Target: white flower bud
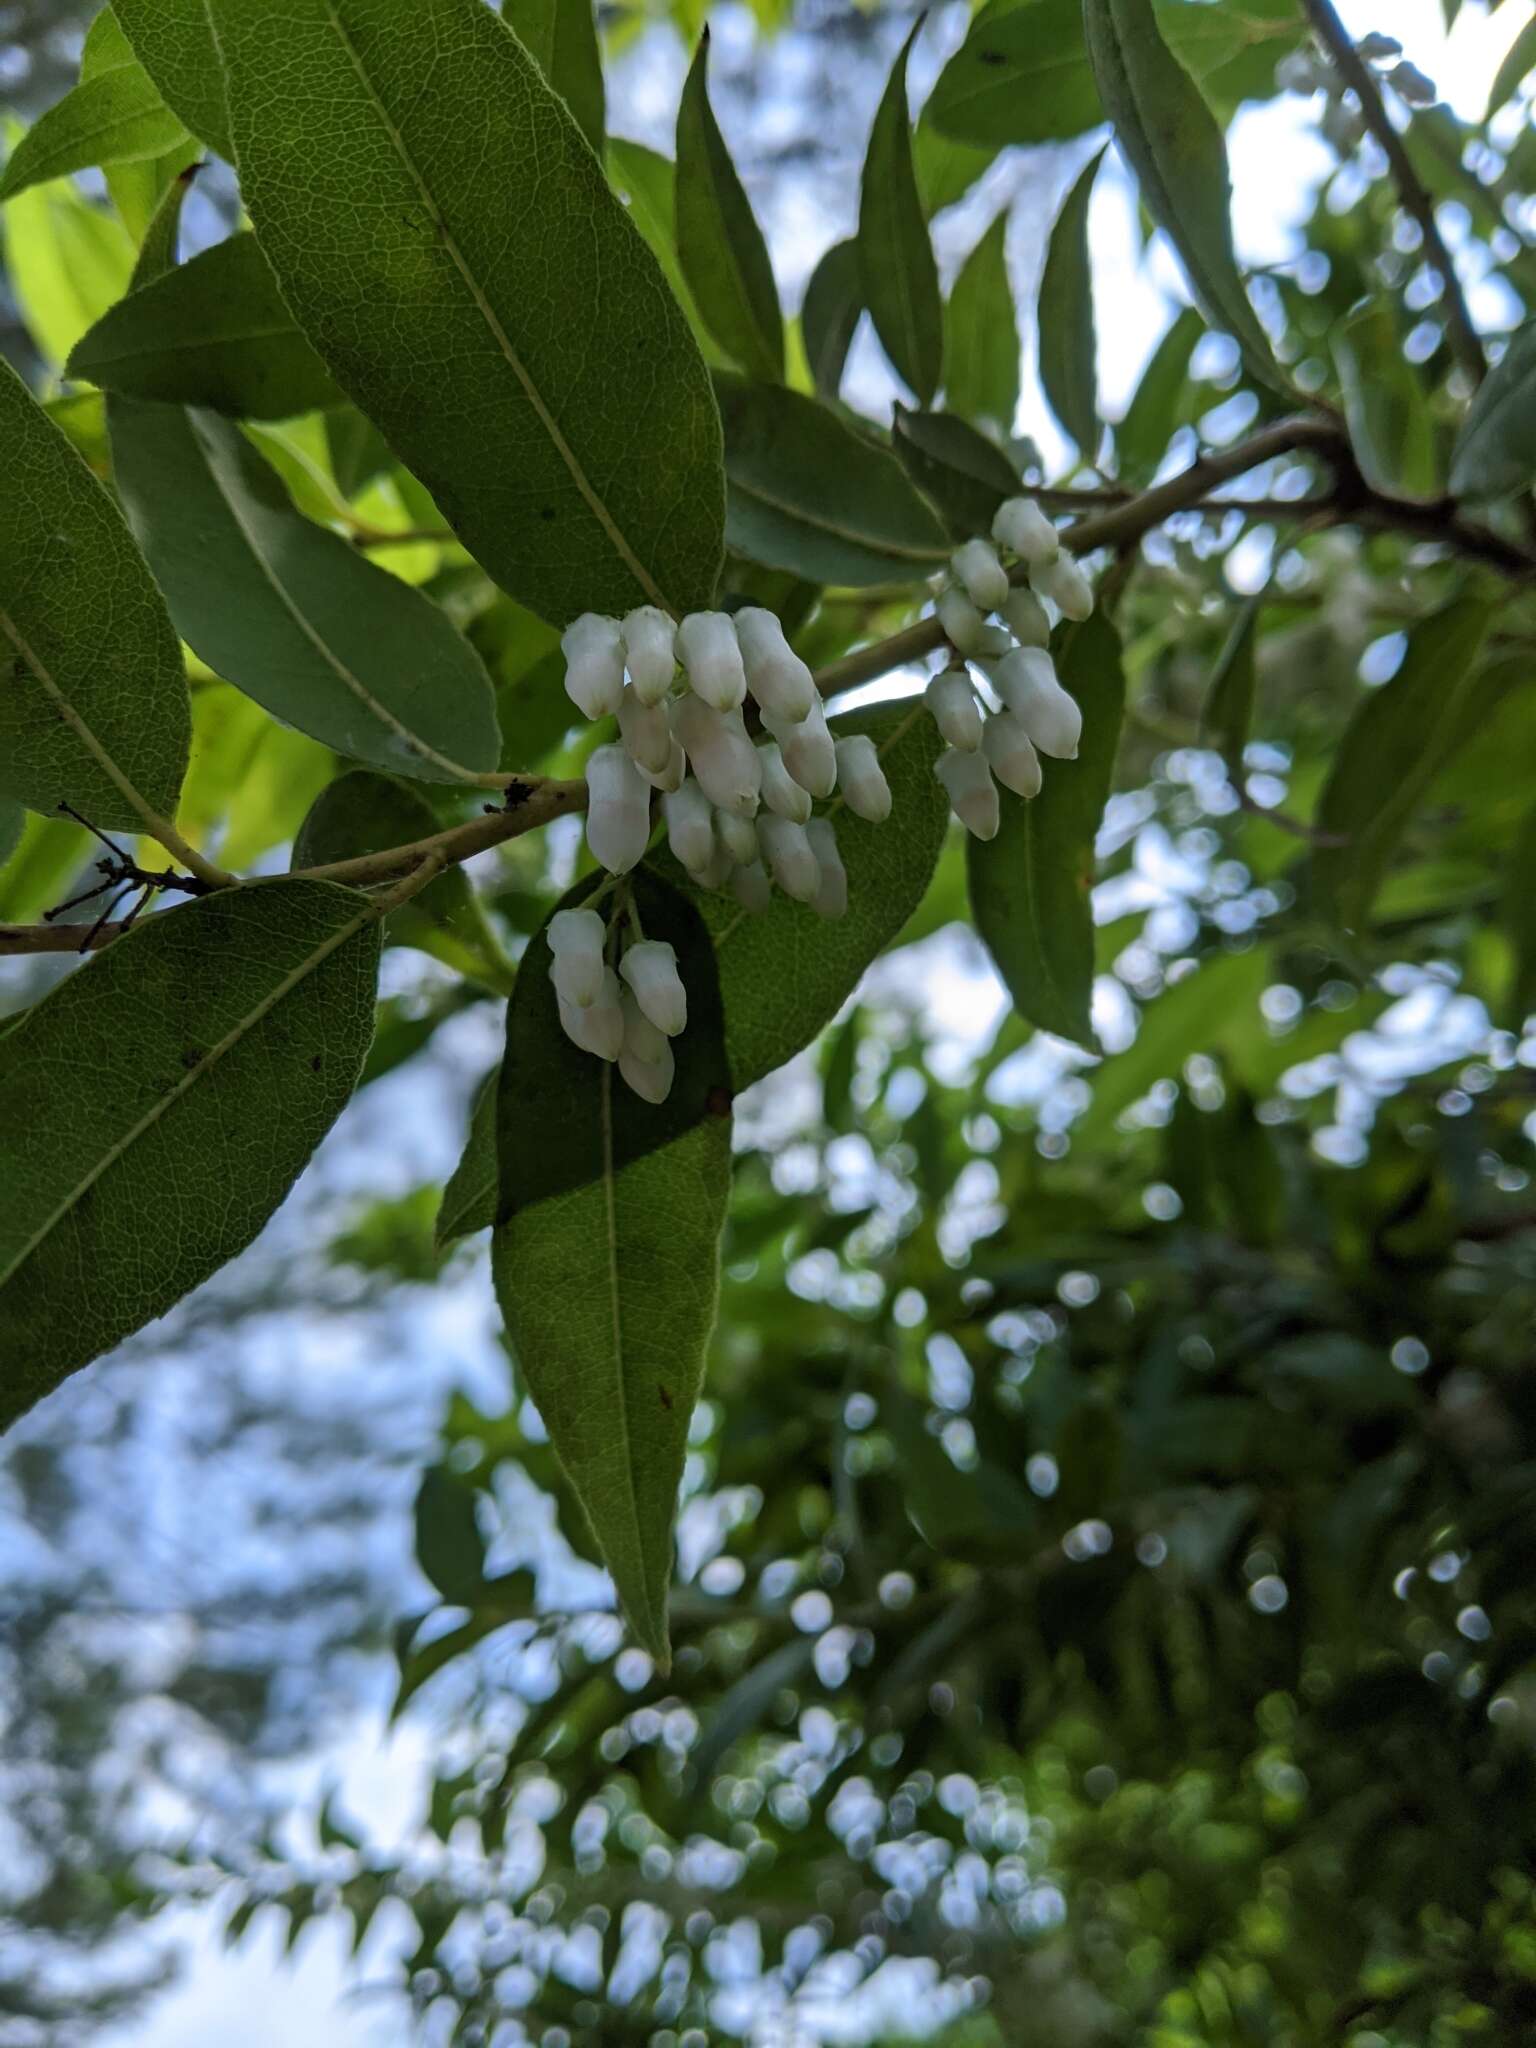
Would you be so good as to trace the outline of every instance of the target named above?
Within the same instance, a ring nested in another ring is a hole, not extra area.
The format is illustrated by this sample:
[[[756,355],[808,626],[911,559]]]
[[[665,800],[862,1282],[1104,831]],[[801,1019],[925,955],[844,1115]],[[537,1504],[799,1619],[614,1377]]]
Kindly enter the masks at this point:
[[[1000,823],[1000,802],[984,753],[947,750],[935,763],[935,773],[947,792],[953,811],[968,831],[979,839],[990,840],[996,836]]]
[[[891,793],[873,741],[866,733],[840,738],[835,744],[838,783],[848,806],[856,815],[871,822],[880,823],[889,817],[892,805]]]
[[[996,626],[988,622],[964,591],[955,586],[948,586],[939,596],[936,607],[938,621],[948,641],[960,654],[978,657],[1006,652],[1007,636]]]
[[[589,796],[586,832],[587,843],[596,861],[613,874],[627,873],[641,860],[650,837],[650,790],[623,745],[611,744],[596,749],[586,765]]]
[[[1042,785],[1042,773],[1038,756],[1021,721],[1011,712],[1006,711],[987,718],[983,738],[983,751],[996,779],[1016,794],[1027,799],[1037,795]]]
[[[620,1074],[630,1088],[648,1102],[659,1105],[669,1094],[674,1076],[674,1055],[669,1041],[643,1013],[635,999],[626,992],[622,1000],[622,1040],[618,1056]]]
[[[972,752],[982,743],[982,724],[981,709],[968,674],[961,668],[949,668],[932,678],[925,691],[925,700],[941,735],[948,745]]]
[[[1406,60],[1399,63],[1387,74],[1388,81],[1407,105],[1418,108],[1433,106],[1438,97],[1436,84],[1414,65]]]
[[[992,535],[999,544],[1008,548],[1030,567],[1055,560],[1060,550],[1059,535],[1048,517],[1034,500],[1021,496],[1008,499],[999,507],[992,524]]]
[[[680,742],[673,735],[670,741],[668,761],[665,770],[656,774],[642,768],[641,772],[645,780],[652,788],[665,793],[676,791],[683,782],[687,767],[687,757]]]
[[[663,808],[670,850],[685,870],[695,873],[708,867],[716,852],[713,807],[697,781],[690,778],[683,781],[677,790],[664,795]]]
[[[813,902],[819,890],[821,877],[818,861],[809,841],[806,827],[771,813],[764,813],[759,822],[758,830],[763,854],[775,880],[787,895],[803,903]]]
[[[602,995],[606,928],[599,914],[585,909],[569,909],[555,913],[545,933],[552,957],[551,977],[561,998],[577,1007],[588,1007]]]
[[[1357,54],[1367,63],[1380,63],[1401,55],[1402,45],[1396,38],[1379,31],[1370,31],[1360,39],[1356,46]]]
[[[759,914],[769,909],[771,902],[771,886],[761,860],[737,867],[731,873],[730,886],[736,900],[750,913]]]
[[[674,947],[665,941],[641,940],[631,944],[623,954],[619,970],[622,978],[629,986],[642,1013],[657,1030],[669,1036],[677,1035],[686,1027],[688,997],[679,973]]]
[[[721,611],[689,613],[677,628],[676,644],[693,691],[704,703],[721,713],[740,707],[747,689],[741,654],[731,618]]]
[[[1006,601],[1009,587],[1007,575],[991,545],[984,539],[976,538],[966,542],[950,557],[953,571],[973,604],[983,612],[995,611]]]
[[[1082,715],[1076,700],[1061,687],[1048,653],[1035,649],[1017,649],[993,670],[994,681],[1008,709],[1019,721],[1034,746],[1052,758],[1076,759],[1081,736]]]
[[[666,712],[661,704],[645,704],[632,684],[623,692],[618,709],[618,725],[622,742],[636,765],[647,775],[665,774],[670,763],[674,742]]]
[[[1023,647],[1047,648],[1050,640],[1050,622],[1039,599],[1027,584],[1011,588],[1008,600],[1003,609],[1003,616],[1015,640]]]
[[[784,764],[791,778],[814,798],[828,797],[836,786],[837,768],[834,746],[819,699],[803,721],[783,721],[765,714],[764,724],[779,745]]]
[[[820,917],[836,920],[845,914],[848,906],[848,882],[832,821],[824,816],[812,819],[805,829],[820,871],[820,884],[811,906]]]
[[[812,798],[789,773],[777,744],[772,739],[759,743],[757,750],[762,764],[762,795],[764,803],[775,813],[803,824],[811,817]]]
[[[623,687],[624,650],[618,621],[593,613],[583,613],[565,630],[561,643],[566,662],[565,685],[568,696],[586,717],[594,720],[617,712]]]
[[[566,1034],[580,1049],[606,1061],[617,1060],[622,1045],[624,1030],[620,984],[612,969],[604,969],[603,987],[598,1000],[585,1008],[561,1000],[559,1004],[560,1022]]]
[[[789,646],[778,618],[766,609],[748,606],[735,613],[734,623],[749,690],[764,712],[795,721],[805,719],[817,697],[811,670]]]
[[[752,820],[724,810],[716,812],[715,826],[718,841],[736,865],[748,865],[758,857],[758,845],[755,825]]]
[[[1094,588],[1076,561],[1063,550],[1056,560],[1030,570],[1030,583],[1037,596],[1050,599],[1067,619],[1080,622],[1088,618],[1094,609]]]
[[[718,891],[724,888],[734,872],[734,865],[728,852],[717,844],[708,862],[701,868],[690,871],[690,878],[698,888],[708,891]]]
[[[750,818],[758,808],[762,768],[739,711],[717,711],[690,693],[674,700],[672,708],[673,728],[685,749],[695,776],[711,801],[720,808]]]
[[[626,661],[633,688],[641,703],[651,705],[660,703],[671,690],[676,666],[674,623],[658,606],[646,605],[631,611],[623,620],[621,629]]]

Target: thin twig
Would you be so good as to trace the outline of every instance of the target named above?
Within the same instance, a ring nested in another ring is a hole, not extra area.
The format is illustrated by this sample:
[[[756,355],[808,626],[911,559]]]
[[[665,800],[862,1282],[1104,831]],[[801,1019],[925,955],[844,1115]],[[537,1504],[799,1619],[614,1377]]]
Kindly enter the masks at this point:
[[[350,537],[353,546],[361,550],[420,544],[446,545],[456,541],[456,537],[449,529],[413,528],[394,530],[354,524]]]
[[[1420,227],[1429,263],[1440,277],[1444,296],[1446,325],[1454,353],[1475,384],[1486,374],[1486,359],[1449,252],[1436,221],[1432,199],[1416,173],[1404,143],[1389,116],[1373,72],[1358,53],[1331,0],[1302,0],[1305,13],[1340,74],[1357,95],[1365,124],[1386,155],[1403,206]]]

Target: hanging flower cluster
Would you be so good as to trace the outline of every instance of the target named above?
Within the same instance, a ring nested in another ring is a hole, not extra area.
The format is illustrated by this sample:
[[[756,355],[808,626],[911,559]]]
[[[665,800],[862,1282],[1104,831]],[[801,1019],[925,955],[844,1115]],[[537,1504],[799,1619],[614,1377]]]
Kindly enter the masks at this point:
[[[976,838],[992,839],[1001,825],[997,782],[1027,799],[1043,786],[1039,755],[1075,759],[1081,735],[1081,711],[1075,699],[1060,685],[1049,650],[1052,613],[1080,622],[1093,611],[1093,588],[1074,558],[1063,550],[1056,529],[1035,501],[1020,497],[1005,501],[993,520],[992,541],[977,537],[964,543],[951,558],[952,577],[938,595],[936,613],[954,657],[927,685],[926,700],[947,747],[934,766],[956,816]],[[1025,565],[1028,583],[1012,584],[999,547]],[[972,669],[980,671],[988,687],[978,690]]]
[[[660,609],[646,605],[619,620],[588,613],[576,619],[563,636],[567,693],[588,718],[617,716],[619,740],[595,750],[588,762],[587,841],[596,861],[615,875],[635,867],[651,835],[651,792],[661,792],[669,844],[678,861],[701,887],[730,890],[749,911],[766,909],[773,884],[827,918],[841,917],[847,908],[847,882],[831,819],[812,817],[812,802],[838,791],[854,815],[880,823],[891,810],[891,795],[872,740],[860,734],[833,741],[811,671],[789,646],[776,615],[762,608],[689,614],[677,625]],[[750,697],[768,737],[754,742],[742,713]]]
[[[581,908],[557,911],[546,932],[552,956],[551,975],[557,997],[561,1024],[567,1036],[582,1050],[617,1065],[628,1086],[647,1101],[657,1105],[666,1099],[675,1076],[671,1042],[687,1025],[687,998],[672,945],[633,935],[623,944],[623,935],[633,924],[632,916],[615,919],[611,948],[609,927],[595,909]]]

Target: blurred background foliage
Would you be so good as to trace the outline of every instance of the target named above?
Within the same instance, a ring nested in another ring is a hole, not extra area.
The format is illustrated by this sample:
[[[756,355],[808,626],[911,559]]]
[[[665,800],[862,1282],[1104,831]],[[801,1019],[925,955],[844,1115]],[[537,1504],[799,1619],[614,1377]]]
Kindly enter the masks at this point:
[[[390,1997],[387,2039],[685,2044],[934,2037],[952,2047],[1517,2042],[1536,2030],[1536,1272],[1532,597],[1507,603],[1461,725],[1435,734],[1372,916],[1346,940],[1319,906],[1317,805],[1349,722],[1401,661],[1406,628],[1466,587],[1466,565],[1411,534],[1328,530],[1299,499],[1314,479],[1289,458],[1260,480],[1268,508],[1183,515],[1148,540],[1114,598],[1129,683],[1128,723],[1097,853],[1097,1063],[1009,1011],[964,925],[964,849],[952,844],[919,914],[821,1045],[745,1102],[720,1325],[686,1476],[669,1677],[624,1645],[588,1537],[491,1324],[482,1244],[437,1245],[438,1196],[494,1045],[501,944],[515,953],[577,856],[564,832],[502,848],[474,877],[494,930],[398,926],[366,1090],[277,1225],[224,1277],[6,1440],[0,1641],[0,2044],[154,2039],[178,1931],[215,1986],[202,1928],[290,1947],[324,1922]],[[1260,302],[1300,382],[1342,398],[1363,468],[1435,500],[1466,395],[1436,315],[1416,230],[1338,93],[1312,104],[1334,158]],[[866,125],[906,20],[770,3],[721,39],[716,102],[798,293],[807,220],[846,218]],[[579,766],[550,632],[437,541],[383,542],[438,525],[418,486],[341,413],[250,429],[305,508],[440,598],[493,667],[512,768]],[[99,398],[56,381],[69,346],[127,285],[130,202],[89,177],[36,188],[6,209],[7,348],[104,473]],[[1519,65],[1491,125],[1400,107],[1416,169],[1453,229],[1477,307],[1504,333],[1536,309],[1536,152]],[[276,864],[335,759],[194,666],[196,753],[183,825],[233,866]],[[1114,428],[1093,488],[1137,487],[1272,410],[1229,348],[1178,316]],[[945,132],[923,115],[917,148],[932,209],[977,242],[976,190],[1016,209],[1033,264],[1082,151]],[[664,144],[683,48],[665,23],[605,8],[611,123]],[[0,87],[32,115],[71,80],[87,8],[0,9]],[[907,616],[909,592],[825,593],[740,566],[822,661]],[[30,817],[0,878],[0,918],[28,919],[69,893],[91,857],[76,827]],[[1303,41],[1293,8],[1246,0],[1216,99],[1273,102],[1276,63]],[[398,1813],[371,1825],[337,1789],[392,1719]],[[214,172],[194,197],[206,241],[233,219],[233,186]],[[647,174],[667,185],[637,141],[613,155],[638,211]],[[28,1001],[59,964],[11,963],[4,1001]],[[1518,537],[1527,494],[1489,516]]]

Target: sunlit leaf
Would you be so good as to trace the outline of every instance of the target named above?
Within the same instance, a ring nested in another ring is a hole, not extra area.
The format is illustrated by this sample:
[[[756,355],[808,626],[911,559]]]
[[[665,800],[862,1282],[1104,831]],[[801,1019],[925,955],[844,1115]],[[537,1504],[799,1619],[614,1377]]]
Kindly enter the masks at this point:
[[[604,149],[605,92],[600,49],[592,0],[502,0],[501,14],[537,62],[546,80],[565,102],[595,153],[601,158]]]
[[[1493,500],[1527,488],[1536,477],[1536,321],[1529,321],[1514,333],[1501,357],[1473,396],[1452,451],[1448,488],[1454,496]]]
[[[1090,465],[1095,461],[1101,436],[1097,395],[1097,347],[1088,228],[1090,198],[1102,156],[1099,151],[1083,170],[1066,198],[1051,234],[1037,304],[1040,377],[1054,414],[1078,446],[1080,457]]]
[[[864,308],[857,241],[850,239],[833,244],[820,260],[807,285],[800,317],[805,354],[817,392],[830,402],[838,398],[848,351]]]
[[[45,112],[19,142],[0,176],[0,204],[27,187],[90,167],[135,161],[159,156],[175,148],[186,134],[179,120],[166,107],[153,84],[116,31],[116,49],[102,53],[101,61],[67,94]],[[113,35],[115,24],[111,8],[105,8],[91,32],[100,40]]]
[[[1020,343],[1006,257],[1007,211],[998,214],[962,267],[951,292],[945,315],[945,389],[948,408],[971,419],[984,418],[1011,432],[1020,392]]]
[[[907,94],[907,64],[912,44],[922,25],[920,20],[901,49],[876,114],[863,167],[858,234],[861,294],[885,351],[898,372],[924,405],[930,405],[942,379],[944,354],[943,307],[925,210],[916,182]]]
[[[683,90],[677,123],[676,235],[679,260],[701,318],[726,355],[747,373],[779,381],[784,371],[783,324],[769,252],[709,102],[707,84],[708,32],[701,38]]]

